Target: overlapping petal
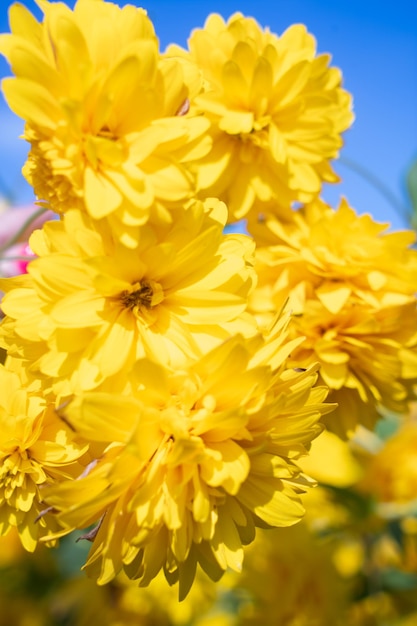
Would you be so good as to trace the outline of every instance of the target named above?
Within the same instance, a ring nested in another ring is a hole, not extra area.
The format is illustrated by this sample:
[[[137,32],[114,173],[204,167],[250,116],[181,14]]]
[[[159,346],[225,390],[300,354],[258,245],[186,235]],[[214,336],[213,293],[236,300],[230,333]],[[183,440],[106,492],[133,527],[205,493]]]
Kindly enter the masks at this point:
[[[288,338],[285,320],[281,320],[266,340],[257,335],[249,339],[235,336],[183,369],[170,370],[148,360],[139,360],[134,366],[123,394],[84,392],[62,409],[65,419],[78,434],[102,446],[102,452],[84,478],[47,489],[47,501],[58,513],[58,519],[68,530],[96,522],[98,526],[85,568],[101,585],[111,580],[121,568],[145,587],[162,568],[171,583],[178,579],[180,596],[186,595],[193,581],[197,563],[216,581],[228,567],[240,572],[243,558],[243,545],[253,542],[256,526],[287,526],[296,523],[304,513],[299,495],[312,484],[301,472],[295,461],[307,452],[311,441],[322,430],[317,420],[333,406],[325,404],[326,388],[314,387],[317,377],[315,366],[304,372],[286,369],[286,360],[295,343]]]
[[[41,24],[21,5],[14,5],[10,11],[11,34],[1,36],[0,49],[9,61],[15,77],[3,80],[2,89],[12,110],[26,121],[25,139],[32,145],[24,171],[38,198],[59,214],[73,208],[85,210],[95,219],[109,218],[127,245],[134,246],[135,242],[129,234],[129,226],[146,222],[150,216],[167,217],[166,204],[173,206],[191,197],[194,187],[193,177],[185,164],[190,157],[194,158],[208,150],[208,137],[202,137],[209,124],[203,119],[178,115],[189,95],[180,63],[160,57],[153,26],[145,11],[129,5],[121,8],[112,3],[93,0],[78,0],[73,11],[63,4],[45,1],[39,2],[46,16]]]
[[[397,412],[406,411],[408,402],[414,397],[413,387],[417,379],[417,315],[416,302],[417,252],[412,246],[416,238],[412,231],[387,232],[387,226],[376,222],[368,215],[357,216],[344,199],[336,211],[318,201],[293,214],[292,220],[280,222],[270,214],[257,223],[250,223],[250,229],[258,244],[256,269],[258,277],[258,286],[251,296],[251,309],[264,324],[280,309],[287,298],[293,312],[295,336],[303,336],[307,338],[293,354],[294,364],[301,368],[310,362],[319,361],[321,379],[332,389],[331,397],[340,406],[328,419],[328,427],[340,434],[350,433],[358,422],[372,428],[378,417],[378,410],[382,407]]]
[[[4,344],[10,352],[31,359],[31,370],[50,378],[57,392],[67,393],[96,387],[109,377],[120,376],[122,382],[135,360],[146,355],[160,362],[174,367],[200,355],[235,332],[251,335],[256,331],[256,323],[245,313],[248,293],[252,289],[255,278],[253,267],[253,241],[245,235],[223,235],[222,230],[226,220],[226,209],[221,202],[212,200],[177,210],[176,223],[157,226],[149,224],[141,226],[139,244],[135,249],[124,247],[109,227],[98,231],[86,215],[76,211],[68,212],[62,222],[52,222],[32,237],[31,246],[40,257],[30,264],[28,276],[3,281],[2,288],[8,292],[4,299],[3,310],[7,315],[3,328]],[[24,351],[13,349],[16,342],[22,345]]]
[[[34,551],[41,535],[56,528],[54,521],[48,525],[44,519],[36,520],[45,506],[42,502],[41,485],[79,474],[82,465],[77,464],[80,458],[87,449],[87,445],[76,438],[71,430],[57,415],[52,400],[47,400],[38,385],[28,385],[25,381],[24,369],[19,376],[19,368],[8,369],[1,364],[0,372],[0,534],[5,535],[15,526],[25,550]]]
[[[187,53],[174,45],[168,49],[169,56],[192,60],[201,71],[205,80],[204,90],[192,100],[192,105],[211,121],[212,150],[196,163],[200,193],[217,196],[228,204],[231,222],[269,207],[283,213],[295,201],[309,201],[318,195],[323,181],[332,182],[338,180],[328,162],[337,156],[342,143],[341,134],[352,123],[351,96],[341,88],[341,73],[337,68],[329,67],[330,55],[316,55],[316,42],[302,24],[293,25],[279,37],[267,29],[263,30],[254,19],[235,12],[226,23],[218,14],[209,15],[203,29],[192,31]]]

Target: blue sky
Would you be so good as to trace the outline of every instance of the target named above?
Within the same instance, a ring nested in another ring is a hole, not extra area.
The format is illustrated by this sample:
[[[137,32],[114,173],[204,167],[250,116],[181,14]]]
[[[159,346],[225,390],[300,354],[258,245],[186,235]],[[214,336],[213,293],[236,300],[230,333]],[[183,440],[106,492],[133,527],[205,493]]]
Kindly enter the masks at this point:
[[[389,221],[395,229],[408,225],[404,215],[387,200],[384,195],[353,168],[357,167],[368,170],[396,199],[398,204],[407,207],[404,181],[407,169],[417,157],[417,8],[414,0],[398,0],[389,2],[370,0],[331,1],[327,0],[230,1],[152,0],[142,3],[130,0],[130,3],[146,8],[154,24],[163,49],[172,41],[184,46],[191,29],[203,26],[206,16],[211,12],[218,12],[226,18],[236,11],[255,17],[260,24],[280,35],[292,23],[303,22],[316,38],[319,52],[330,52],[333,57],[333,64],[341,68],[344,75],[344,87],[353,94],[356,119],[352,129],[345,134],[345,144],[335,168],[343,180],[342,184],[325,189],[325,198],[335,205],[342,193],[360,213],[369,212],[380,221]],[[0,104],[0,183],[19,202],[31,201],[31,191],[19,173],[28,149],[25,142],[18,139],[23,123],[10,113],[2,98]],[[10,3],[0,0],[0,26],[2,32],[8,32],[7,9]],[[39,16],[40,12],[32,0],[20,0],[23,4]],[[0,76],[9,75],[7,64],[0,60]]]

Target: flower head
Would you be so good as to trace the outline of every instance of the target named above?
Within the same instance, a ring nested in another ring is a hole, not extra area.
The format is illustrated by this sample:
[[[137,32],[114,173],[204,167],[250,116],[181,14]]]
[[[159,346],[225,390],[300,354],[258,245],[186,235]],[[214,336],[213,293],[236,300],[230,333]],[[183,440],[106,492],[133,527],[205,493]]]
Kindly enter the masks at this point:
[[[342,143],[341,132],[347,129],[352,120],[350,95],[341,88],[341,74],[338,69],[329,67],[329,55],[316,55],[315,40],[302,25],[293,25],[280,37],[260,27],[254,19],[236,13],[226,22],[217,14],[210,14],[203,29],[194,30],[189,40],[189,58],[200,68],[205,81],[205,90],[193,100],[196,110],[203,112],[210,121],[213,146],[209,154],[197,162],[198,185],[203,194],[218,196],[229,205],[231,222],[272,203],[276,207],[278,203],[288,208],[293,201],[309,201],[320,192],[322,181],[333,182],[337,179],[328,161],[337,156]],[[167,50],[170,56],[184,56],[184,52],[175,46]]]
[[[253,542],[256,526],[287,526],[296,523],[304,512],[299,495],[311,484],[296,465],[297,458],[306,453],[312,439],[321,431],[318,418],[332,407],[323,403],[327,390],[313,386],[316,380],[315,367],[303,372],[286,369],[285,361],[295,342],[287,340],[286,321],[281,320],[267,341],[258,336],[246,340],[239,336],[231,338],[183,370],[169,371],[148,360],[139,360],[133,368],[129,386],[122,395],[95,391],[76,397],[64,410],[65,419],[79,435],[102,446],[102,451],[85,477],[48,490],[48,502],[58,513],[59,522],[70,530],[98,522],[91,551],[85,568],[101,584],[110,581],[121,568],[145,587],[162,568],[170,584],[179,580],[181,596],[185,596],[192,583],[198,563],[214,581],[229,567],[240,572],[243,556],[243,545]]]
[[[35,549],[39,536],[45,532],[46,521],[42,518],[37,524],[37,518],[44,507],[40,490],[42,485],[72,476],[80,471],[76,462],[87,447],[78,444],[69,428],[58,417],[51,402],[47,402],[40,390],[35,390],[22,382],[23,376],[0,365],[0,534],[5,536],[14,526],[17,530],[23,545],[29,552]]]
[[[321,625],[344,626],[347,622],[347,609],[350,598],[350,585],[340,575],[335,565],[335,555],[338,547],[334,537],[320,538],[311,533],[305,524],[301,523],[294,527],[269,531],[260,531],[257,543],[248,549],[246,568],[241,576],[229,575],[228,580],[231,587],[239,591],[240,605],[237,610],[239,619],[232,623],[241,626],[256,626],[260,624],[267,626],[304,626]]]
[[[414,515],[417,509],[417,422],[412,418],[406,420],[400,425],[396,432],[385,441],[380,441],[380,448],[367,459],[365,474],[363,480],[360,484],[360,488],[370,494],[378,504],[378,512],[380,516],[395,517],[401,517],[409,514]]]
[[[67,212],[63,221],[50,223],[31,237],[31,246],[39,258],[29,264],[28,275],[14,279],[3,279],[2,288],[8,292],[2,304],[6,316],[2,329],[8,349],[31,361],[31,369],[51,378],[53,382],[65,384],[56,388],[56,393],[67,393],[96,387],[109,378],[120,374],[122,382],[134,361],[145,355],[170,366],[181,366],[189,359],[200,355],[235,332],[254,334],[256,327],[254,320],[246,313],[247,297],[255,278],[253,267],[253,241],[245,235],[222,235],[227,212],[222,202],[214,201],[198,202],[187,208],[178,210],[175,224],[143,225],[140,229],[139,245],[134,249],[124,247],[110,228],[95,230],[93,221],[78,211]]]
[[[197,157],[202,133],[208,125],[204,120],[178,115],[188,96],[181,65],[173,60],[160,58],[153,26],[144,10],[128,5],[122,8],[112,3],[99,0],[78,0],[73,11],[63,4],[41,0],[40,4],[46,16],[41,24],[22,6],[17,4],[10,9],[11,34],[2,35],[0,49],[9,61],[16,77],[3,80],[2,88],[11,109],[26,121],[24,137],[32,146],[24,171],[37,196],[56,212],[62,213],[71,208],[84,209],[96,219],[108,217],[130,245],[134,245],[127,232],[126,226],[146,222],[151,213],[167,215],[162,205],[177,203],[191,196],[194,181],[183,165],[190,155]]]
[[[330,397],[340,405],[328,419],[328,427],[342,435],[353,430],[357,422],[372,427],[378,417],[377,409],[382,407],[398,412],[406,411],[408,402],[413,396],[413,386],[417,378],[417,315],[415,290],[417,275],[417,251],[411,247],[416,238],[412,231],[386,233],[386,225],[377,224],[369,215],[358,216],[343,200],[336,212],[321,202],[314,203],[295,213],[291,221],[281,223],[272,216],[249,227],[257,242],[257,263],[258,287],[251,296],[251,308],[265,323],[288,297],[294,317],[293,328],[297,336],[306,336],[306,341],[293,353],[294,365],[301,366],[317,360],[321,363],[320,376],[332,391]]]

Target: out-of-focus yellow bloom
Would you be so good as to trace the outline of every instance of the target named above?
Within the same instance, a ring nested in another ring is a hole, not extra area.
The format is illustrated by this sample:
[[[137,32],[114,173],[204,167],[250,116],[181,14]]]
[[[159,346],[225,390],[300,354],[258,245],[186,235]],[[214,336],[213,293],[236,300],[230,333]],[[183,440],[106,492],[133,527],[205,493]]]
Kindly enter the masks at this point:
[[[299,463],[305,473],[311,476],[319,482],[337,487],[347,487],[355,484],[362,477],[362,469],[349,447],[348,443],[342,440],[335,434],[325,430],[312,444],[309,455],[301,459]]]
[[[0,536],[0,569],[6,568],[11,566],[19,561],[25,553],[20,540],[18,532],[16,528],[12,528],[6,536]]]
[[[45,532],[46,521],[42,517],[37,523],[36,519],[43,508],[40,487],[59,479],[68,478],[80,472],[80,466],[75,463],[87,448],[77,444],[71,431],[58,417],[53,406],[44,399],[41,393],[25,387],[17,372],[8,371],[4,366],[0,366],[0,534],[5,535],[13,528],[17,529],[21,541],[26,550],[33,551],[36,547],[39,536]]]
[[[194,30],[189,40],[189,55],[176,46],[168,49],[169,56],[183,56],[195,62],[205,78],[205,89],[192,103],[196,110],[204,113],[211,123],[212,151],[196,163],[199,189],[202,193],[218,197],[226,202],[230,211],[230,221],[243,217],[250,211],[255,213],[265,205],[289,207],[293,201],[309,201],[320,193],[322,181],[333,182],[338,180],[328,161],[337,156],[342,143],[341,134],[352,123],[351,96],[341,88],[341,73],[337,68],[329,68],[330,55],[316,55],[316,42],[303,25],[293,25],[280,37],[260,27],[254,19],[236,13],[226,22],[217,14],[210,14],[203,29]]]
[[[378,626],[381,624],[389,624],[393,626],[402,626],[403,622],[399,621],[394,599],[390,592],[378,590],[378,591],[361,599],[357,602],[352,604],[348,617],[347,616],[349,626]]]
[[[417,512],[417,422],[412,420],[403,423],[395,434],[385,441],[378,452],[369,458],[365,474],[360,486],[373,496],[377,502],[379,514],[384,515],[398,517]]]
[[[350,536],[347,533],[343,540],[339,541],[334,551],[332,560],[338,572],[343,578],[348,579],[360,574],[364,567],[365,563],[365,547],[360,537]]]
[[[308,491],[303,497],[303,502],[306,512],[304,520],[312,531],[318,534],[322,533],[327,534],[343,529],[352,524],[352,513],[342,498],[336,498],[337,491],[319,484],[316,488]],[[299,465],[301,468],[305,458],[299,460]]]
[[[312,361],[320,361],[320,376],[332,391],[330,398],[340,405],[326,422],[330,430],[342,435],[354,430],[357,422],[372,428],[378,416],[377,409],[382,406],[396,412],[404,412],[414,394],[412,388],[417,378],[417,312],[416,308],[417,250],[411,248],[416,236],[412,231],[386,233],[386,225],[377,224],[369,215],[357,216],[344,200],[336,211],[318,201],[293,214],[291,221],[281,222],[269,215],[250,228],[258,245],[256,255],[257,262],[258,286],[251,296],[250,308],[264,324],[280,309],[287,298],[294,315],[294,329],[297,336],[305,336],[306,340],[293,355],[295,364],[301,367]]]
[[[139,589],[136,583],[121,575],[104,587],[87,578],[81,573],[69,576],[67,571],[76,565],[67,566],[74,553],[85,552],[83,543],[74,545],[73,539],[63,540],[56,550],[50,550],[40,543],[34,554],[28,554],[23,548],[15,528],[5,537],[0,537],[0,626],[56,626],[61,623],[73,626],[88,626],[92,624],[103,626],[196,626],[206,625],[204,619],[217,599],[218,587],[200,571],[197,575],[190,593],[184,601],[179,604],[175,588],[167,586],[163,573],[158,575],[151,587]],[[220,626],[221,620],[214,626]]]
[[[409,567],[410,563],[408,557],[407,537],[394,534],[387,526],[383,533],[362,534],[362,541],[365,549],[366,559],[362,568],[362,572],[357,581],[357,593],[353,595],[350,608],[345,623],[354,626],[378,626],[382,624],[388,624],[394,626],[412,626],[415,622],[417,603],[416,589],[417,575]],[[397,528],[395,534],[402,532]],[[370,587],[372,594],[367,591]]]
[[[299,521],[304,511],[299,495],[312,483],[299,469],[295,461],[307,451],[311,441],[320,432],[319,417],[333,407],[322,403],[328,390],[315,386],[315,368],[300,373],[285,367],[286,360],[295,343],[287,340],[286,321],[281,318],[266,341],[259,335],[248,340],[238,336],[230,339],[184,370],[169,371],[147,360],[138,361],[132,372],[130,386],[123,395],[94,391],[75,398],[65,409],[65,418],[76,432],[104,449],[82,479],[61,484],[48,490],[47,502],[58,514],[59,521],[70,530],[98,522],[86,568],[88,574],[102,584],[110,582],[122,567],[129,577],[146,587],[162,567],[170,584],[179,580],[179,595],[184,598],[192,584],[198,563],[213,580],[218,580],[226,568],[241,571],[244,545],[254,541],[256,527],[289,526]]]
[[[158,575],[151,586],[145,589],[138,589],[137,583],[120,574],[110,585],[100,586],[82,575],[63,582],[61,586],[54,589],[50,596],[48,605],[54,613],[60,616],[62,621],[66,620],[73,626],[87,626],[91,624],[99,624],[105,626],[190,626],[200,626],[200,618],[206,614],[216,599],[217,593],[215,584],[200,572],[196,579],[189,595],[183,602],[179,603],[175,589],[168,587],[162,574]]]
[[[400,618],[395,622],[395,626],[415,626],[413,625],[417,623],[417,611],[413,611],[412,613],[407,613],[409,614]]]
[[[61,615],[57,610],[55,599],[51,597],[51,590],[56,588],[59,584],[60,578],[54,558],[56,552],[38,544],[35,554],[29,554],[22,548],[16,528],[12,528],[6,537],[0,537],[0,626],[51,626],[60,622]],[[82,624],[71,622],[75,626],[82,626]]]
[[[205,615],[216,600],[217,594],[216,584],[202,572],[198,571],[189,595],[179,604],[175,588],[168,587],[162,572],[158,574],[151,585],[145,589],[138,589],[137,584],[121,574],[115,581],[119,592],[118,607],[118,614],[115,618],[118,626],[117,617],[120,620],[120,615],[126,614],[126,620],[120,622],[120,626],[131,626],[133,616],[140,616],[142,626],[153,626],[154,624],[170,626],[187,626],[191,624],[199,626],[201,617]]]
[[[403,547],[404,553],[403,564],[404,568],[417,574],[417,515],[411,516],[402,518],[400,526],[403,533]]]
[[[226,578],[241,599],[240,605],[235,622],[236,626],[312,626],[346,626],[346,611],[349,600],[349,585],[339,574],[333,562],[333,555],[337,542],[331,539],[320,539],[308,531],[307,527],[302,523],[294,527],[260,532],[255,545],[249,548],[243,574],[237,577],[232,574]]]
[[[10,62],[15,77],[3,80],[2,89],[11,109],[26,121],[24,137],[32,146],[24,171],[36,194],[51,209],[60,213],[73,208],[85,209],[96,220],[107,216],[128,245],[136,244],[128,235],[128,225],[144,223],[152,212],[167,219],[166,206],[190,197],[194,187],[193,179],[184,164],[188,159],[199,157],[208,141],[201,137],[209,124],[200,117],[192,119],[181,114],[188,97],[181,64],[171,59],[161,59],[153,27],[144,10],[129,5],[122,8],[113,3],[94,0],[78,0],[73,11],[61,3],[39,0],[45,15],[43,23],[39,23],[23,6],[16,4],[10,9],[11,33],[0,38],[0,50]]]
[[[16,352],[31,361],[31,371],[39,371],[57,384],[56,393],[70,393],[79,389],[90,389],[119,374],[123,381],[131,365],[144,355],[171,366],[182,366],[189,359],[199,356],[234,333],[255,334],[255,321],[245,312],[248,294],[254,283],[253,255],[254,243],[250,237],[243,235],[222,235],[228,212],[222,202],[214,200],[195,203],[187,209],[177,209],[175,223],[156,226],[149,224],[141,226],[139,244],[134,250],[123,246],[110,228],[97,231],[93,222],[86,214],[75,210],[67,213],[64,220],[51,222],[31,237],[31,248],[41,257],[29,264],[28,275],[1,281],[1,288],[8,292],[1,305],[7,316],[1,329],[10,353]]]
[[[373,593],[368,594],[352,603],[349,611],[346,617],[346,623],[350,626],[379,626],[385,624],[392,626],[415,626],[417,617],[416,602],[415,580],[413,585],[409,582],[404,588],[387,585],[387,589],[377,589]]]

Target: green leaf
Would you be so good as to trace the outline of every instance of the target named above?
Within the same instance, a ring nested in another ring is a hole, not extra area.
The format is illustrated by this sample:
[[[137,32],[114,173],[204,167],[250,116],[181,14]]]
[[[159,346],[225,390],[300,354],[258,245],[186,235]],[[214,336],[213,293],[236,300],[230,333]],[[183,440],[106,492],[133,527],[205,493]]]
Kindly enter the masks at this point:
[[[378,437],[384,441],[388,439],[395,434],[400,426],[403,422],[403,418],[398,415],[394,414],[386,414],[378,421],[375,427],[375,433]]]
[[[87,558],[89,549],[91,548],[91,543],[87,541],[77,542],[72,534],[61,539],[58,548],[55,553],[55,556],[58,566],[60,572],[65,578],[73,576],[80,573],[81,569]]]
[[[413,214],[412,217],[412,224],[414,228],[417,228],[417,160],[412,165],[408,172],[406,181],[408,194],[411,200]]]
[[[383,588],[392,591],[398,591],[415,589],[417,584],[417,575],[413,573],[400,571],[393,568],[388,568],[380,572],[380,581]]]

